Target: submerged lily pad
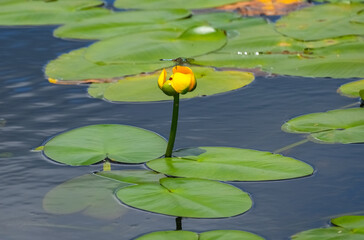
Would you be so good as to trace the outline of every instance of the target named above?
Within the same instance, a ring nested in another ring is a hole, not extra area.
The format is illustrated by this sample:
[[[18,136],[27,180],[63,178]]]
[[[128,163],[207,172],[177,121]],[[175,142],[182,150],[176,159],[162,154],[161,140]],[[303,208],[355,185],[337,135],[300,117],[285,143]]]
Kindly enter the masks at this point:
[[[136,208],[152,212],[181,217],[204,218],[218,218],[234,216],[243,213],[251,208],[252,202],[248,194],[235,187],[227,184],[214,181],[206,180],[183,178],[164,178],[160,180],[160,184],[142,184],[121,189],[116,193],[117,197],[124,203]]]
[[[20,0],[16,1],[0,1],[0,25],[52,25],[78,21],[86,18],[110,14],[109,10],[103,8],[97,7],[103,5],[103,2],[99,0],[69,0],[47,1],[37,1]]]
[[[348,97],[352,97],[355,98],[360,97],[360,93],[359,95],[360,90],[364,89],[364,79],[356,81],[348,83],[347,83],[339,87],[338,92],[343,95]]]
[[[160,73],[158,72],[153,74],[128,77],[125,78],[116,83],[97,84],[93,84],[89,87],[88,91],[91,96],[98,98],[103,98],[109,101],[126,101],[133,102],[150,101],[171,100],[171,97],[166,95],[157,87],[156,82]],[[198,86],[194,91],[185,95],[181,95],[182,98],[190,98],[198,96],[203,96],[215,94],[232,90],[243,87],[251,83],[254,79],[254,75],[246,72],[230,71],[217,71],[211,68],[192,67],[196,77]],[[169,72],[172,73],[171,69]]]
[[[357,16],[358,11],[364,10],[364,4],[356,3],[358,4],[353,3],[349,4],[345,3],[339,4],[329,4],[317,5],[297,11],[293,12],[277,21],[276,26],[277,31],[285,35],[293,38],[307,41],[310,40],[315,40],[329,38],[340,37],[350,35],[364,35],[364,28],[362,24],[353,23],[352,19]]]
[[[310,140],[316,140],[320,142],[333,143],[342,143],[346,144],[351,143],[360,143],[364,142],[364,109],[360,108],[353,108],[349,109],[334,110],[326,112],[307,114],[290,120],[282,126],[282,130],[293,133],[310,133]]]
[[[119,35],[123,35],[140,32],[150,31],[163,28],[164,24],[173,20],[188,17],[191,13],[190,11],[183,9],[171,9],[169,10],[161,10],[137,11],[117,12],[109,15],[85,19],[79,22],[73,22],[57,28],[54,32],[54,36],[65,38],[88,39],[103,39]]]
[[[156,171],[173,176],[201,178],[228,181],[257,181],[276,180],[294,178],[310,175],[313,171],[312,167],[307,164],[292,158],[285,157],[281,155],[268,152],[264,152],[255,150],[221,147],[200,147],[198,148],[192,148],[184,149],[174,152],[172,158],[162,158],[151,161],[147,163],[148,167]]]
[[[54,214],[70,214],[80,212],[85,215],[97,218],[108,219],[114,219],[119,217],[127,211],[127,209],[114,200],[114,190],[134,184],[153,182],[156,182],[165,175],[155,173],[155,172],[143,170],[124,170],[122,171],[101,172],[96,174],[87,174],[70,180],[54,188],[47,193],[43,200],[43,208],[48,212]],[[96,176],[98,175],[103,176],[103,177]]]
[[[338,227],[322,228],[313,229],[301,232],[291,237],[292,240],[318,240],[316,239],[325,240],[337,240],[341,239],[350,240],[360,240],[364,239],[364,216],[345,216],[337,218],[331,220],[332,223]]]
[[[46,156],[55,161],[69,165],[88,165],[100,162],[105,159],[109,159],[113,161],[127,163],[142,163],[154,159],[163,155],[166,145],[165,139],[155,133],[143,129],[125,125],[107,124],[92,125],[71,130],[56,136],[46,143],[43,150]]]
[[[187,231],[163,231],[150,233],[136,239],[137,240],[172,240],[170,239],[177,240],[264,240],[264,238],[249,232],[242,231],[236,230],[213,230],[215,231],[210,231],[199,234],[193,232]]]
[[[114,4],[116,8],[137,9],[169,9],[174,8],[176,9],[181,8],[194,9],[211,8],[223,5],[232,3],[239,2],[239,0],[175,0],[171,1],[161,0],[152,0],[154,1],[146,0],[137,0],[139,1],[131,0],[116,0]]]
[[[209,26],[196,26],[188,29],[182,33],[171,30],[157,31],[133,34],[125,36],[119,36],[108,39],[102,40],[93,44],[85,50],[85,58],[90,61],[101,64],[138,63],[158,63],[160,59],[174,59],[180,57],[192,57],[207,53],[218,49],[225,45],[226,41],[226,37],[224,32]]]

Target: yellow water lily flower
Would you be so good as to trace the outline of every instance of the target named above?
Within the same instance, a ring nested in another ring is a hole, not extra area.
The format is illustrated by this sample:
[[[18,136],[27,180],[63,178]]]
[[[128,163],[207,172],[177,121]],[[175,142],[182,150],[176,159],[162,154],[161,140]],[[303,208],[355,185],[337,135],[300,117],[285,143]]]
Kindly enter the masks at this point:
[[[168,80],[166,79],[167,73],[165,69],[164,68],[158,79],[158,85],[159,87],[166,95],[173,96],[177,94],[185,94],[192,91],[196,88],[197,83],[193,72],[189,67],[181,66],[175,66],[173,69],[173,73],[169,79]]]

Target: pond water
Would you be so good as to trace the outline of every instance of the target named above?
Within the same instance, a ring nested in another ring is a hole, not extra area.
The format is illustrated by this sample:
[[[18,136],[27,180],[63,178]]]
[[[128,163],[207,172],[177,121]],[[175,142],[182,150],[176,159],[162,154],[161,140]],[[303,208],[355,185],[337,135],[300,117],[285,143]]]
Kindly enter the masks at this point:
[[[113,104],[87,96],[87,86],[54,85],[47,82],[42,69],[48,62],[63,53],[90,44],[82,41],[68,41],[52,37],[53,27],[36,27],[32,28],[0,28],[0,119],[5,125],[0,128],[0,238],[6,240],[37,239],[90,239],[132,239],[150,232],[175,229],[175,218],[167,216],[131,209],[121,217],[113,220],[100,220],[79,214],[57,215],[46,213],[42,207],[42,200],[46,193],[58,185],[72,178],[101,169],[102,165],[83,167],[70,167],[54,163],[32,149],[42,144],[44,140],[60,132],[85,125],[107,123],[125,124],[148,129],[168,138],[172,103],[168,102],[147,103],[139,104],[127,103]],[[202,232],[217,229],[235,229],[253,232],[270,240],[283,240],[300,231],[327,225],[330,218],[346,214],[363,214],[364,186],[363,144],[320,144],[309,142],[283,152],[285,156],[297,158],[315,167],[315,172],[312,176],[291,180],[264,182],[241,182],[232,184],[250,193],[254,202],[253,208],[246,213],[235,217],[220,219],[183,219],[183,230]],[[336,88],[349,80],[323,78],[319,79],[283,76],[257,77],[254,83],[245,88],[223,94],[181,101],[180,118],[175,148],[206,146],[227,146],[268,151],[273,151],[304,139],[303,135],[290,134],[280,131],[281,125],[290,118],[305,114],[340,108],[356,101],[336,94]],[[141,168],[137,165],[113,164],[112,169]]]

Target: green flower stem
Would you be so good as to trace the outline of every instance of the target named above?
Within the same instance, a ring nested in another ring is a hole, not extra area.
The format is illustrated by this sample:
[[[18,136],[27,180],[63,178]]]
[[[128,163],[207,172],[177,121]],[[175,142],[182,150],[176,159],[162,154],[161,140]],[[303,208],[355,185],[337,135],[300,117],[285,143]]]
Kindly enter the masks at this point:
[[[176,94],[175,96],[174,94],[173,110],[171,127],[170,134],[166,151],[165,156],[166,157],[172,157],[172,153],[174,145],[176,135],[178,119],[179,105],[179,94]]]
[[[176,229],[177,231],[182,230],[182,217],[177,217],[176,220]]]

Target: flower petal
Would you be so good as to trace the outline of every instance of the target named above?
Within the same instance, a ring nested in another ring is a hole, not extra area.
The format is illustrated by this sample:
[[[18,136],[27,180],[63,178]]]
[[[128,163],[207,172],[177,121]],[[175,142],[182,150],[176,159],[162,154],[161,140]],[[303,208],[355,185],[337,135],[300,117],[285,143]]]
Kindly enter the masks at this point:
[[[172,79],[171,84],[174,89],[176,92],[184,94],[188,92],[191,82],[191,74],[185,74],[178,72],[177,72],[172,75]]]
[[[160,89],[162,89],[164,84],[166,81],[166,74],[167,74],[165,69],[164,68],[158,79],[158,85]]]
[[[164,84],[162,88],[161,88],[164,93],[169,96],[173,96],[179,93],[177,92],[176,92],[172,85],[172,81],[168,80],[164,83]]]
[[[193,74],[193,72],[189,67],[181,66],[175,66],[173,69],[173,73],[178,73],[176,72],[187,74]]]

